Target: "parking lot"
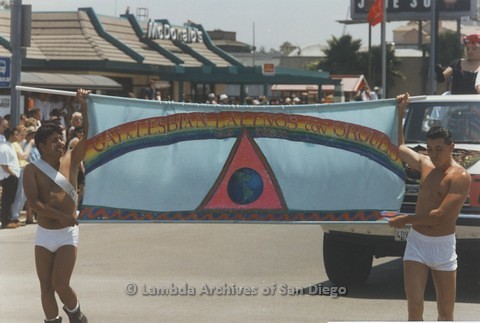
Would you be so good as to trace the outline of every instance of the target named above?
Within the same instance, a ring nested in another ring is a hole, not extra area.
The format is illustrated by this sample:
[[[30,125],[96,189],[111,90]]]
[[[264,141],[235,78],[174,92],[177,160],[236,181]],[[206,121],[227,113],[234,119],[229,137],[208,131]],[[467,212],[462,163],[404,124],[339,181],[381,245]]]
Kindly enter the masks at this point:
[[[72,282],[84,311],[92,322],[316,322],[339,321],[406,321],[406,304],[403,288],[401,259],[396,258],[376,259],[370,278],[365,286],[349,290],[330,284],[323,268],[322,249],[323,232],[319,225],[212,224],[100,224],[82,223],[79,254]],[[33,249],[35,226],[31,225],[17,229],[0,231],[0,322],[39,322],[43,319],[39,288],[34,266]],[[456,308],[456,321],[479,320],[480,286],[478,282],[469,282],[459,287]],[[424,320],[436,320],[436,305],[431,281],[427,290]],[[304,295],[313,290],[315,295]]]

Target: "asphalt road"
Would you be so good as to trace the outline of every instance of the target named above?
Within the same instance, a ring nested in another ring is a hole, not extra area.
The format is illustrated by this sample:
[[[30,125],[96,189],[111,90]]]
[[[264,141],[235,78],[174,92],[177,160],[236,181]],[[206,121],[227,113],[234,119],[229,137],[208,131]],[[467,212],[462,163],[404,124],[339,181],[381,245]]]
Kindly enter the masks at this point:
[[[323,232],[319,225],[211,224],[99,224],[81,223],[80,228],[80,244],[77,264],[71,283],[78,294],[82,308],[92,322],[316,322],[339,321],[406,321],[406,304],[403,288],[401,259],[396,258],[376,259],[369,281],[363,287],[347,290],[339,287],[335,291],[324,270],[322,255]],[[0,230],[0,322],[42,322],[43,318],[38,283],[34,268],[33,245],[35,226],[30,225],[16,230]],[[457,289],[456,319],[462,321],[480,320],[480,283],[468,282]],[[427,289],[424,319],[433,321],[437,318],[434,291],[430,281]],[[343,295],[299,295],[299,291],[319,291],[318,284],[322,286],[321,293],[330,292]]]

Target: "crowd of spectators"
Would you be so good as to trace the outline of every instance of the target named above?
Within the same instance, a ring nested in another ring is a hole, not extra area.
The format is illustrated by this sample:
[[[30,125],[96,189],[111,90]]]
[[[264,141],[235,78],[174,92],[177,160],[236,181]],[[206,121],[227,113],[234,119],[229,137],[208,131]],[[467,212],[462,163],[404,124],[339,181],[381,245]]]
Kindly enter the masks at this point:
[[[0,220],[2,228],[14,229],[27,224],[36,224],[35,215],[26,202],[22,181],[23,169],[27,164],[41,157],[33,139],[36,131],[42,124],[51,122],[60,125],[64,130],[65,149],[72,149],[79,139],[84,135],[82,125],[83,118],[76,97],[60,96],[40,93],[27,95],[25,107],[25,113],[20,116],[19,125],[10,124],[10,116],[6,115],[0,118],[0,169],[1,201],[1,215]],[[79,199],[82,195],[84,180],[84,166],[78,174],[79,182]],[[25,211],[25,220],[19,215]]]
[[[292,105],[314,103],[309,100],[307,96],[299,97],[295,95],[283,97],[273,97],[269,99],[265,96],[260,96],[256,97],[248,96],[245,99],[245,105]],[[241,103],[239,97],[230,97],[226,94],[221,94],[217,96],[215,93],[210,93],[205,103],[212,104],[221,104],[240,105]]]

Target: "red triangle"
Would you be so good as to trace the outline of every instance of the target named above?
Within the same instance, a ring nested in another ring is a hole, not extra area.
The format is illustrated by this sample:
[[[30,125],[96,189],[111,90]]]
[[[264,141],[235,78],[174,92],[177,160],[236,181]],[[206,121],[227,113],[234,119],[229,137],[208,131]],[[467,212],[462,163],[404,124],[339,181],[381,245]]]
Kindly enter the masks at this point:
[[[263,209],[273,210],[286,209],[286,204],[281,191],[274,175],[266,159],[258,146],[247,132],[243,131],[233,148],[221,173],[216,182],[198,209],[223,209],[230,209],[234,210],[243,209],[250,209],[254,210]],[[244,189],[245,186],[240,184],[239,178],[247,178],[249,185]]]

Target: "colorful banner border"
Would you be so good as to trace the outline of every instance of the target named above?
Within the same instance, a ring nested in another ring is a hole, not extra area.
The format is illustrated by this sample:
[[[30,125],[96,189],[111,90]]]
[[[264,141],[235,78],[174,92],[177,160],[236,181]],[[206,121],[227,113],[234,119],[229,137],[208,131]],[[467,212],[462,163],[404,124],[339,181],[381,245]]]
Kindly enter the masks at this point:
[[[380,210],[358,210],[336,211],[311,211],[257,210],[219,210],[162,212],[148,211],[128,210],[116,208],[84,206],[81,211],[78,220],[85,221],[135,221],[141,222],[145,221],[152,222],[203,222],[290,222],[346,222],[350,221],[357,222],[366,222],[379,221],[385,219]]]

